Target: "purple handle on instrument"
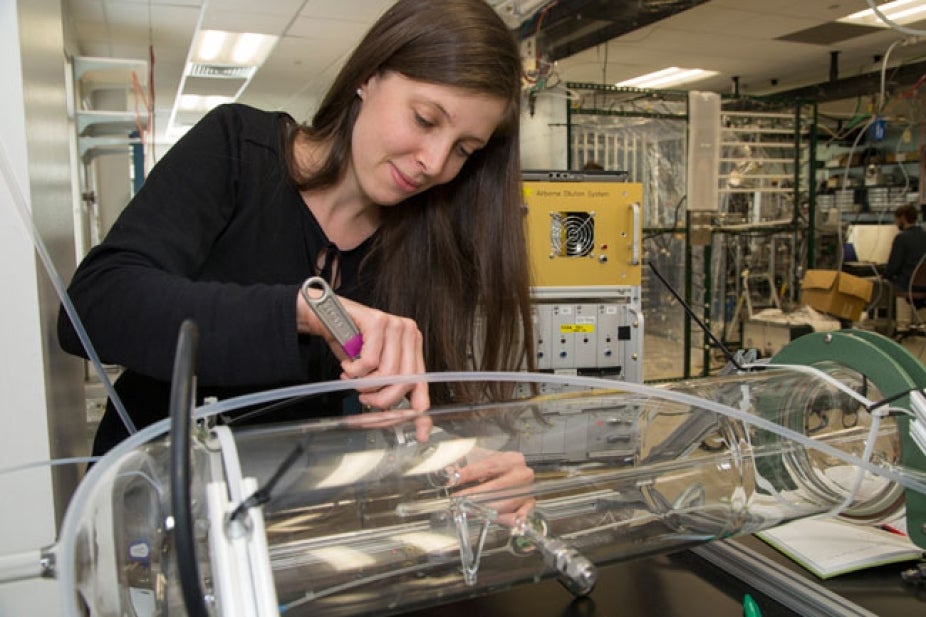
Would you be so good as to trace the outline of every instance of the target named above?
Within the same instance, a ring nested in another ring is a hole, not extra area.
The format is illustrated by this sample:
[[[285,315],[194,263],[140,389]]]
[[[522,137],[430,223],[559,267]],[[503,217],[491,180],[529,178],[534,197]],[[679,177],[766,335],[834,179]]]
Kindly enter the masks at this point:
[[[357,335],[344,342],[342,347],[347,355],[352,359],[359,357],[363,342],[362,334],[357,334]]]

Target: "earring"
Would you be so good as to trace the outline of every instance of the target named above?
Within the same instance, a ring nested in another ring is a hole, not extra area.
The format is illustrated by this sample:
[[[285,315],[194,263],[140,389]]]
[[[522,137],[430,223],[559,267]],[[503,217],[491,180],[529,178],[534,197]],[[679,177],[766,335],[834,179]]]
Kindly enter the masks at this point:
[[[358,98],[363,99],[363,89],[358,87],[356,91]]]

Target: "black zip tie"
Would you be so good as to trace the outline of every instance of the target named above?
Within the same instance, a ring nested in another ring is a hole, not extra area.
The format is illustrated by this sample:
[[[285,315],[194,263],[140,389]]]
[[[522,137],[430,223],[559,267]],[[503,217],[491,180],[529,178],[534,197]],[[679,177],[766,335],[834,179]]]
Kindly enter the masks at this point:
[[[287,456],[274,473],[263,486],[259,488],[252,494],[240,503],[230,515],[230,520],[234,521],[241,517],[249,508],[262,505],[270,500],[273,489],[282,477],[292,466],[304,452],[306,448],[300,441]]]
[[[913,388],[908,390],[907,390],[883,399],[867,407],[867,411],[871,412],[879,408],[889,404],[903,397],[916,392],[926,395],[923,389],[917,388]],[[892,413],[891,415],[898,415]]]

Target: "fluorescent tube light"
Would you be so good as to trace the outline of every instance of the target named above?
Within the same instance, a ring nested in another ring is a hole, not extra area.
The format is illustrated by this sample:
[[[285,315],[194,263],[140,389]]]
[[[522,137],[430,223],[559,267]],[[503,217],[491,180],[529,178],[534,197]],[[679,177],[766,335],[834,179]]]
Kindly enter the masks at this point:
[[[895,0],[878,6],[878,10],[895,23],[903,25],[926,19],[926,0]],[[867,9],[850,14],[837,20],[838,22],[869,26],[889,28],[888,24],[884,23],[872,9]]]
[[[201,30],[197,34],[193,44],[193,55],[192,62],[197,63],[209,63],[236,66],[260,66],[270,54],[279,37],[272,35],[246,32],[242,33],[229,32],[216,30]]]
[[[616,83],[615,86],[643,88],[664,88],[673,85],[677,85],[698,80],[719,74],[717,71],[713,71],[701,69],[687,69],[676,67],[670,67],[665,69]]]
[[[255,58],[257,58],[266,37],[263,35],[251,33],[243,33],[237,37],[237,39],[232,50],[232,59],[235,64],[239,64],[246,65],[253,64]]]
[[[198,41],[195,50],[195,55],[198,60],[206,62],[214,61],[220,54],[224,48],[226,37],[228,33],[216,30],[204,30],[199,33]]]

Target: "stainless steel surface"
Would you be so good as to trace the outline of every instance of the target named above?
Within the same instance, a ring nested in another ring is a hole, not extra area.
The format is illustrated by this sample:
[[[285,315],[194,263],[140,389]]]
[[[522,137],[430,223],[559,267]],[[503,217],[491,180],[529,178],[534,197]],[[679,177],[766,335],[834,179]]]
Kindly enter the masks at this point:
[[[23,93],[28,156],[27,161],[29,177],[28,187],[34,223],[63,279],[69,279],[75,265],[71,165],[69,155],[69,136],[71,131],[68,121],[63,58],[65,44],[62,29],[48,26],[61,23],[61,3],[53,0],[19,1],[19,34],[22,62]],[[51,459],[86,455],[82,362],[60,350],[55,331],[59,300],[45,273],[38,264],[37,282],[45,373],[44,382]],[[80,470],[72,465],[53,470],[56,518],[59,523],[80,475]]]

